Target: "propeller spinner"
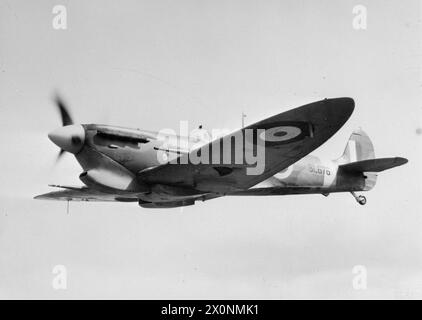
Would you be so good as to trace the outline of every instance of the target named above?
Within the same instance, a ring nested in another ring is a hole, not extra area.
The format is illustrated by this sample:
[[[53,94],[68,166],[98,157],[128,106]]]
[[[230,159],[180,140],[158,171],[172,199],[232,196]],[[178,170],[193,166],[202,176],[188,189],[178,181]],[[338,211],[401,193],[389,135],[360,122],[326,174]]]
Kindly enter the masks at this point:
[[[52,132],[48,134],[49,139],[63,150],[60,151],[59,157],[65,151],[69,152],[74,154],[79,152],[84,144],[85,136],[85,131],[82,125],[69,125],[57,129]]]
[[[49,139],[59,147],[61,148],[58,159],[62,156],[65,151],[75,154],[79,152],[83,146],[85,138],[85,131],[82,125],[77,124],[73,124],[73,121],[68,111],[68,109],[64,101],[57,94],[55,97],[55,103],[60,113],[63,127],[57,129],[48,134]]]

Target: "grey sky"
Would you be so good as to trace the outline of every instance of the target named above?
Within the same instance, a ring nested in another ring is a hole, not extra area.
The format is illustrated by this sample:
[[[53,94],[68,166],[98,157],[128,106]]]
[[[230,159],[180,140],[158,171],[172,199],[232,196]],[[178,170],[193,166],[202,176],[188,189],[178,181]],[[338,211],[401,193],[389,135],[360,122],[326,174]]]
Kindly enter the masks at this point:
[[[2,147],[0,201],[0,298],[368,298],[422,297],[421,172],[421,136],[415,133],[422,126],[420,110],[421,13],[419,1],[372,0],[368,1],[91,1],[0,1],[0,143]],[[34,201],[32,196],[48,191],[47,183],[79,184],[80,167],[70,154],[54,165],[58,149],[47,138],[47,133],[60,125],[59,116],[50,99],[55,89],[61,92],[70,105],[74,120],[83,123],[103,123],[154,130],[168,127],[177,129],[180,120],[189,120],[192,127],[202,124],[207,128],[235,128],[240,125],[242,110],[248,115],[246,121],[251,122],[321,98],[349,96],[356,100],[356,111],[345,127],[314,154],[331,160],[340,156],[353,129],[361,126],[374,141],[377,156],[403,156],[409,158],[409,164],[381,175],[377,187],[368,195],[368,205],[362,209],[350,195],[278,197],[272,198],[223,198],[180,210],[146,210],[131,204],[72,203],[68,216],[65,203]],[[51,286],[53,265],[64,264],[68,271],[68,290],[56,292]],[[352,289],[352,267],[364,264],[368,270],[368,291],[360,292]],[[352,27],[352,9],[358,3],[368,7],[368,30],[355,31]],[[58,31],[52,28],[52,9],[57,3],[67,6],[68,30]]]

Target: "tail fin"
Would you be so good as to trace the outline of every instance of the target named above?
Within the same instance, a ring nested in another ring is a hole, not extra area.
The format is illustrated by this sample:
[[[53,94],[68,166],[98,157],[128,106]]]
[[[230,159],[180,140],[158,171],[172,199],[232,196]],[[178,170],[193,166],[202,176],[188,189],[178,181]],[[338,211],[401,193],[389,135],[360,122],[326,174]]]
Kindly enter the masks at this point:
[[[350,137],[342,157],[339,160],[340,164],[344,164],[362,161],[367,160],[374,159],[375,157],[374,147],[368,135],[363,131],[363,130],[359,129],[354,131]]]
[[[353,132],[349,139],[344,152],[342,156],[338,161],[340,168],[345,167],[347,164],[354,163],[374,159],[375,159],[375,153],[373,144],[368,135],[362,130],[358,129]],[[364,185],[363,190],[368,191],[375,187],[377,180],[377,174],[372,172],[366,172],[365,175],[365,181]]]

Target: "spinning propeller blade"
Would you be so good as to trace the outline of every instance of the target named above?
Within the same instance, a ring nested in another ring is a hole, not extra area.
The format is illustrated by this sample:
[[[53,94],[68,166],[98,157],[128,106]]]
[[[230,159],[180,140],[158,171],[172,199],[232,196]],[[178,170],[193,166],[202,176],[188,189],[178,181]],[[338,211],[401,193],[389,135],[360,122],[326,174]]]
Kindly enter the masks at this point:
[[[54,98],[54,102],[58,109],[59,110],[62,122],[62,126],[72,125],[74,123],[69,113],[67,105],[64,101],[60,96],[60,95],[56,93]],[[66,151],[62,149],[61,149],[58,155],[56,162],[61,158]]]
[[[68,108],[66,104],[62,98],[57,94],[56,93],[55,99],[55,103],[59,110],[62,120],[62,125],[65,126],[73,124],[73,121],[68,111]]]

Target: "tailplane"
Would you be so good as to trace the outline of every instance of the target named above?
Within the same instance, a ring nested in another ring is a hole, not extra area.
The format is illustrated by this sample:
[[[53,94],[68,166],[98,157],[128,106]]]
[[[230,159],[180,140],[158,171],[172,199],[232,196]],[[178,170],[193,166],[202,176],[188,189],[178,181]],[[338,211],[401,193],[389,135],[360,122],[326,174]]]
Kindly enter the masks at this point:
[[[398,157],[393,158],[371,159],[345,164],[340,166],[341,169],[348,172],[362,173],[363,172],[374,172],[378,173],[396,167],[406,164],[408,161],[407,159]]]

